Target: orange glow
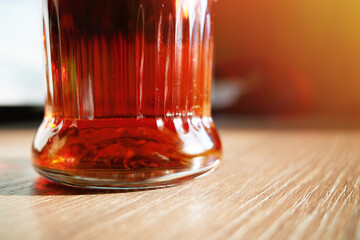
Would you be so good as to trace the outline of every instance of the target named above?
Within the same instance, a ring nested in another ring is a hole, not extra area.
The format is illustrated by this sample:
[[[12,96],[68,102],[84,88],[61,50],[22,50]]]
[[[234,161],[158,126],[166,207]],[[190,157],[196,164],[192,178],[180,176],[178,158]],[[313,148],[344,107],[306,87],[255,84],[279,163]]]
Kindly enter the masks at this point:
[[[186,10],[185,8],[184,14],[184,18],[188,19],[189,11],[188,7]]]
[[[183,12],[183,18],[188,19],[189,17],[189,12],[192,12],[195,6],[194,5],[194,1],[192,0],[182,0],[179,4],[179,0],[176,0],[175,4],[176,10],[177,11],[179,10]],[[181,7],[180,8],[180,9],[177,8]]]
[[[217,51],[216,57],[217,79],[239,79],[245,84],[253,84],[247,95],[238,101],[239,110],[247,109],[256,113],[280,111],[297,111],[301,109],[305,109],[317,114],[330,114],[340,116],[344,114],[360,114],[360,66],[360,32],[358,28],[360,21],[360,1],[344,1],[340,4],[338,0],[322,0],[318,1],[288,0],[271,1],[265,0],[252,1],[242,0],[226,0],[217,2],[216,9],[216,38],[215,42]],[[246,76],[260,76],[251,83],[252,79]]]
[[[65,83],[67,82],[67,71],[66,66],[63,66],[62,69],[62,78]]]
[[[45,118],[50,119],[54,116],[53,115],[51,111],[46,111],[45,116]],[[49,107],[48,105],[47,107]]]

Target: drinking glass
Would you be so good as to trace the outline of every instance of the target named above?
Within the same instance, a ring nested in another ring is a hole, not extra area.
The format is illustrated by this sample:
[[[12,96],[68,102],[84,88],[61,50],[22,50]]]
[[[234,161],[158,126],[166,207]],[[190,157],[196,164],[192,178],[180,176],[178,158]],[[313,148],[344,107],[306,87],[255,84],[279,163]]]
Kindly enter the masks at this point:
[[[45,65],[46,95],[45,114],[44,119],[34,139],[32,151],[32,163],[38,173],[51,180],[73,186],[91,188],[136,189],[161,187],[178,184],[201,176],[214,170],[221,161],[221,144],[211,116],[211,88],[213,72],[213,0],[42,0],[43,40]]]

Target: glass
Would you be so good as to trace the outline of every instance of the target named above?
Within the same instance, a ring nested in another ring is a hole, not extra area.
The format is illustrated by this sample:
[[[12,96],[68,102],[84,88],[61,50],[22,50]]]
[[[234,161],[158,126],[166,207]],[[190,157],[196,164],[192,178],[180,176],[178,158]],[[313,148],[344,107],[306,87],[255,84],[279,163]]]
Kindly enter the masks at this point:
[[[221,156],[221,144],[211,117],[211,85],[213,73],[213,0],[42,0],[45,61],[47,89],[44,120],[34,138],[32,162],[36,170],[44,177],[68,185],[93,188],[151,188],[174,185],[199,177],[213,170],[218,166]]]

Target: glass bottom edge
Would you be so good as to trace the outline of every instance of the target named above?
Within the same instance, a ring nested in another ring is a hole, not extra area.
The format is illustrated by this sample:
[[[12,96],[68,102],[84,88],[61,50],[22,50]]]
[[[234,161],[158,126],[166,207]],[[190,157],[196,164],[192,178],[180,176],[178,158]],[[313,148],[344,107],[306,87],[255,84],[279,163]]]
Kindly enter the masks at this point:
[[[184,171],[177,170],[176,172],[168,174],[166,170],[148,170],[145,172],[147,177],[138,181],[127,181],[123,179],[133,178],[134,177],[129,175],[145,173],[142,171],[117,171],[111,170],[111,175],[117,177],[104,177],[104,172],[102,171],[101,177],[95,176],[101,171],[89,170],[86,171],[87,175],[95,175],[92,177],[86,177],[72,174],[64,170],[56,170],[48,168],[34,166],[35,170],[43,177],[47,179],[70,187],[92,189],[117,190],[140,190],[161,188],[175,186],[207,175],[213,172],[220,164],[220,160],[216,160],[209,166],[197,169],[183,170]],[[150,177],[154,175],[157,177]]]

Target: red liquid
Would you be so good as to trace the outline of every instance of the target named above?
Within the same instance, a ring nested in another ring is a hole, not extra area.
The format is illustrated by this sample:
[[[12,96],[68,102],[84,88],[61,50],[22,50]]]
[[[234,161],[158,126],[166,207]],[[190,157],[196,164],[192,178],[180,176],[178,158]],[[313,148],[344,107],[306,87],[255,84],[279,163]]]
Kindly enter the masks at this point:
[[[221,153],[221,144],[211,119],[210,102],[213,58],[212,1],[188,0],[48,0],[43,3],[44,21],[44,42],[47,64],[47,99],[45,119],[36,136],[33,149],[33,164],[42,174],[49,173],[71,177],[114,180],[110,185],[125,186],[123,182],[144,182],[171,174],[193,171],[193,175],[184,174],[184,179],[195,177],[209,170],[218,163]],[[78,185],[97,185],[87,182],[72,182],[63,178],[66,183]],[[169,181],[163,184],[176,183]],[[102,182],[97,186],[105,186]]]

